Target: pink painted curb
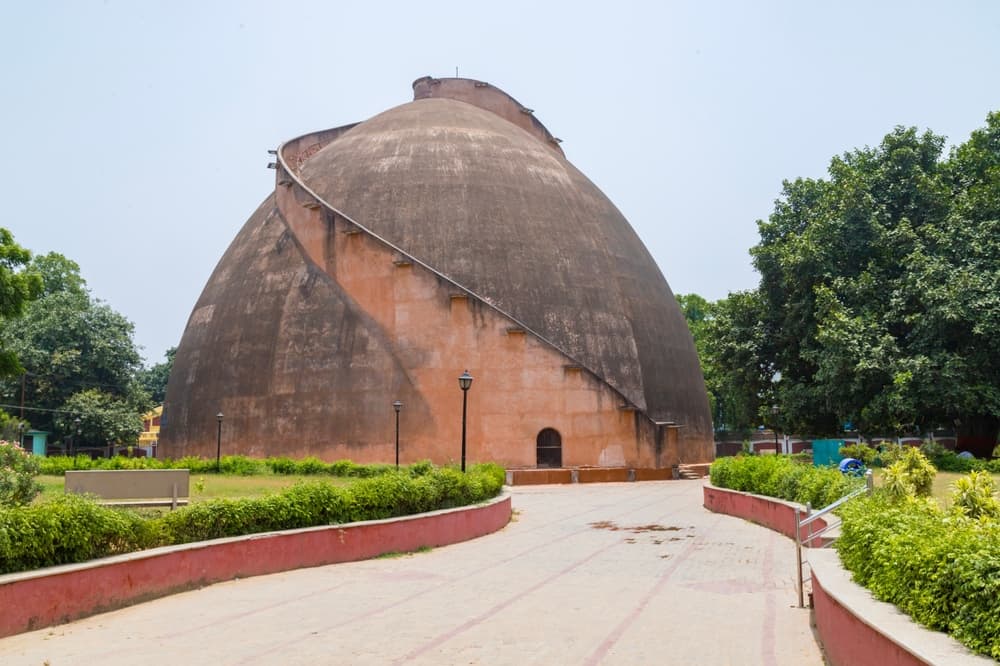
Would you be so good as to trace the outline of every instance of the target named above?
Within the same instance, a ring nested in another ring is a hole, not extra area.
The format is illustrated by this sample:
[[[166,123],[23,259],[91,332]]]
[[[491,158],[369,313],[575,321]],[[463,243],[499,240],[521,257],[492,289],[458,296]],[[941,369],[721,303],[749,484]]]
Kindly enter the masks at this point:
[[[812,548],[807,555],[811,568],[814,625],[827,660],[833,666],[984,666],[994,661],[972,653],[945,634],[924,629],[894,606],[875,600],[869,591],[853,582],[849,572],[843,569],[837,554],[827,549]],[[794,509],[798,505],[774,498],[720,488],[706,484],[704,488],[704,507],[711,511],[739,517],[772,529],[794,539]]]
[[[265,533],[159,548],[86,562],[0,576],[0,638],[57,624],[217,582],[302,568],[373,558],[389,552],[403,552],[452,544],[489,534],[503,528],[511,518],[511,496],[506,493],[484,504],[384,520]]]
[[[795,508],[803,508],[798,504],[784,501],[779,499],[716,487],[707,483],[704,487],[704,507],[711,511],[738,517],[774,530],[794,540],[795,536]],[[817,532],[826,527],[827,523],[821,517],[805,529]],[[806,539],[807,534],[803,534],[803,546],[822,546],[819,538],[810,541]]]

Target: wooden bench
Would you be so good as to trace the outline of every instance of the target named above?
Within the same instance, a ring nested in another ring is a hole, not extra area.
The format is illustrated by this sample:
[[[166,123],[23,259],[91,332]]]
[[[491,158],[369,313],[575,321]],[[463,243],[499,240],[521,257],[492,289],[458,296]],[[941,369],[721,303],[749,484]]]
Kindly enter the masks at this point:
[[[143,507],[170,506],[173,510],[179,505],[187,505],[189,496],[189,469],[170,469],[166,470],[70,470],[65,473],[65,493],[92,494],[98,496],[104,505],[117,506],[136,506]]]

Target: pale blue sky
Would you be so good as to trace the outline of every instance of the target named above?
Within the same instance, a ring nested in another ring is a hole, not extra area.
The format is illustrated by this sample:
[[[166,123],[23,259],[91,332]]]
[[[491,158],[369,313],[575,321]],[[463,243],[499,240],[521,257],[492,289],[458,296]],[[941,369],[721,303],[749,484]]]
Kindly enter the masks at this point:
[[[251,212],[274,186],[267,150],[301,133],[358,121],[413,98],[409,84],[418,77],[459,75],[490,81],[536,111],[536,117],[561,139],[567,156],[615,202],[641,236],[676,293],[697,292],[713,300],[757,284],[747,251],[757,240],[755,221],[770,214],[784,178],[823,176],[831,156],[878,141],[897,124],[929,129],[960,143],[1000,104],[1000,3],[991,1],[691,2],[222,2],[80,2],[4,2],[0,8],[0,64],[4,94],[0,116],[5,156],[0,171],[5,210],[0,225],[11,229],[19,243],[38,253],[58,251],[79,262],[93,293],[136,323],[136,339],[152,363],[179,340],[189,313],[215,264]]]

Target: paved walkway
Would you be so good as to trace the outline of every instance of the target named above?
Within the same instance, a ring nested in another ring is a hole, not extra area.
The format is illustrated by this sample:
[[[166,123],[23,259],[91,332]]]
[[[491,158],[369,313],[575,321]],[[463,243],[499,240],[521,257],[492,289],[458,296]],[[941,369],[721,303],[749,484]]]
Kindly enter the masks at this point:
[[[767,529],[703,510],[700,480],[513,488],[514,520],[505,530],[481,539],[411,555],[301,570],[220,584],[68,624],[0,640],[0,663],[5,665],[152,664],[560,664],[807,665],[823,663],[810,628],[808,611],[795,608],[793,543]]]

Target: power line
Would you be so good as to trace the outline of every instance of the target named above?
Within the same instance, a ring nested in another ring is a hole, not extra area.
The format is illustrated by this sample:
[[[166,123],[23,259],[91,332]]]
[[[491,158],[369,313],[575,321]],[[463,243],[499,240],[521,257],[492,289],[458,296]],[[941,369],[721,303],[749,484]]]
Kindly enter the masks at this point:
[[[6,404],[0,403],[0,408],[9,408],[19,410],[42,412],[73,414],[82,415],[86,412],[58,409],[52,409],[22,406],[15,404]]]
[[[126,390],[128,386],[91,381],[73,379],[59,378],[54,375],[41,374],[29,372],[24,372],[22,376],[32,377],[46,380],[52,383],[61,384],[73,384],[81,386],[92,386],[116,389],[120,391]],[[140,384],[142,383],[137,378],[136,380]]]

